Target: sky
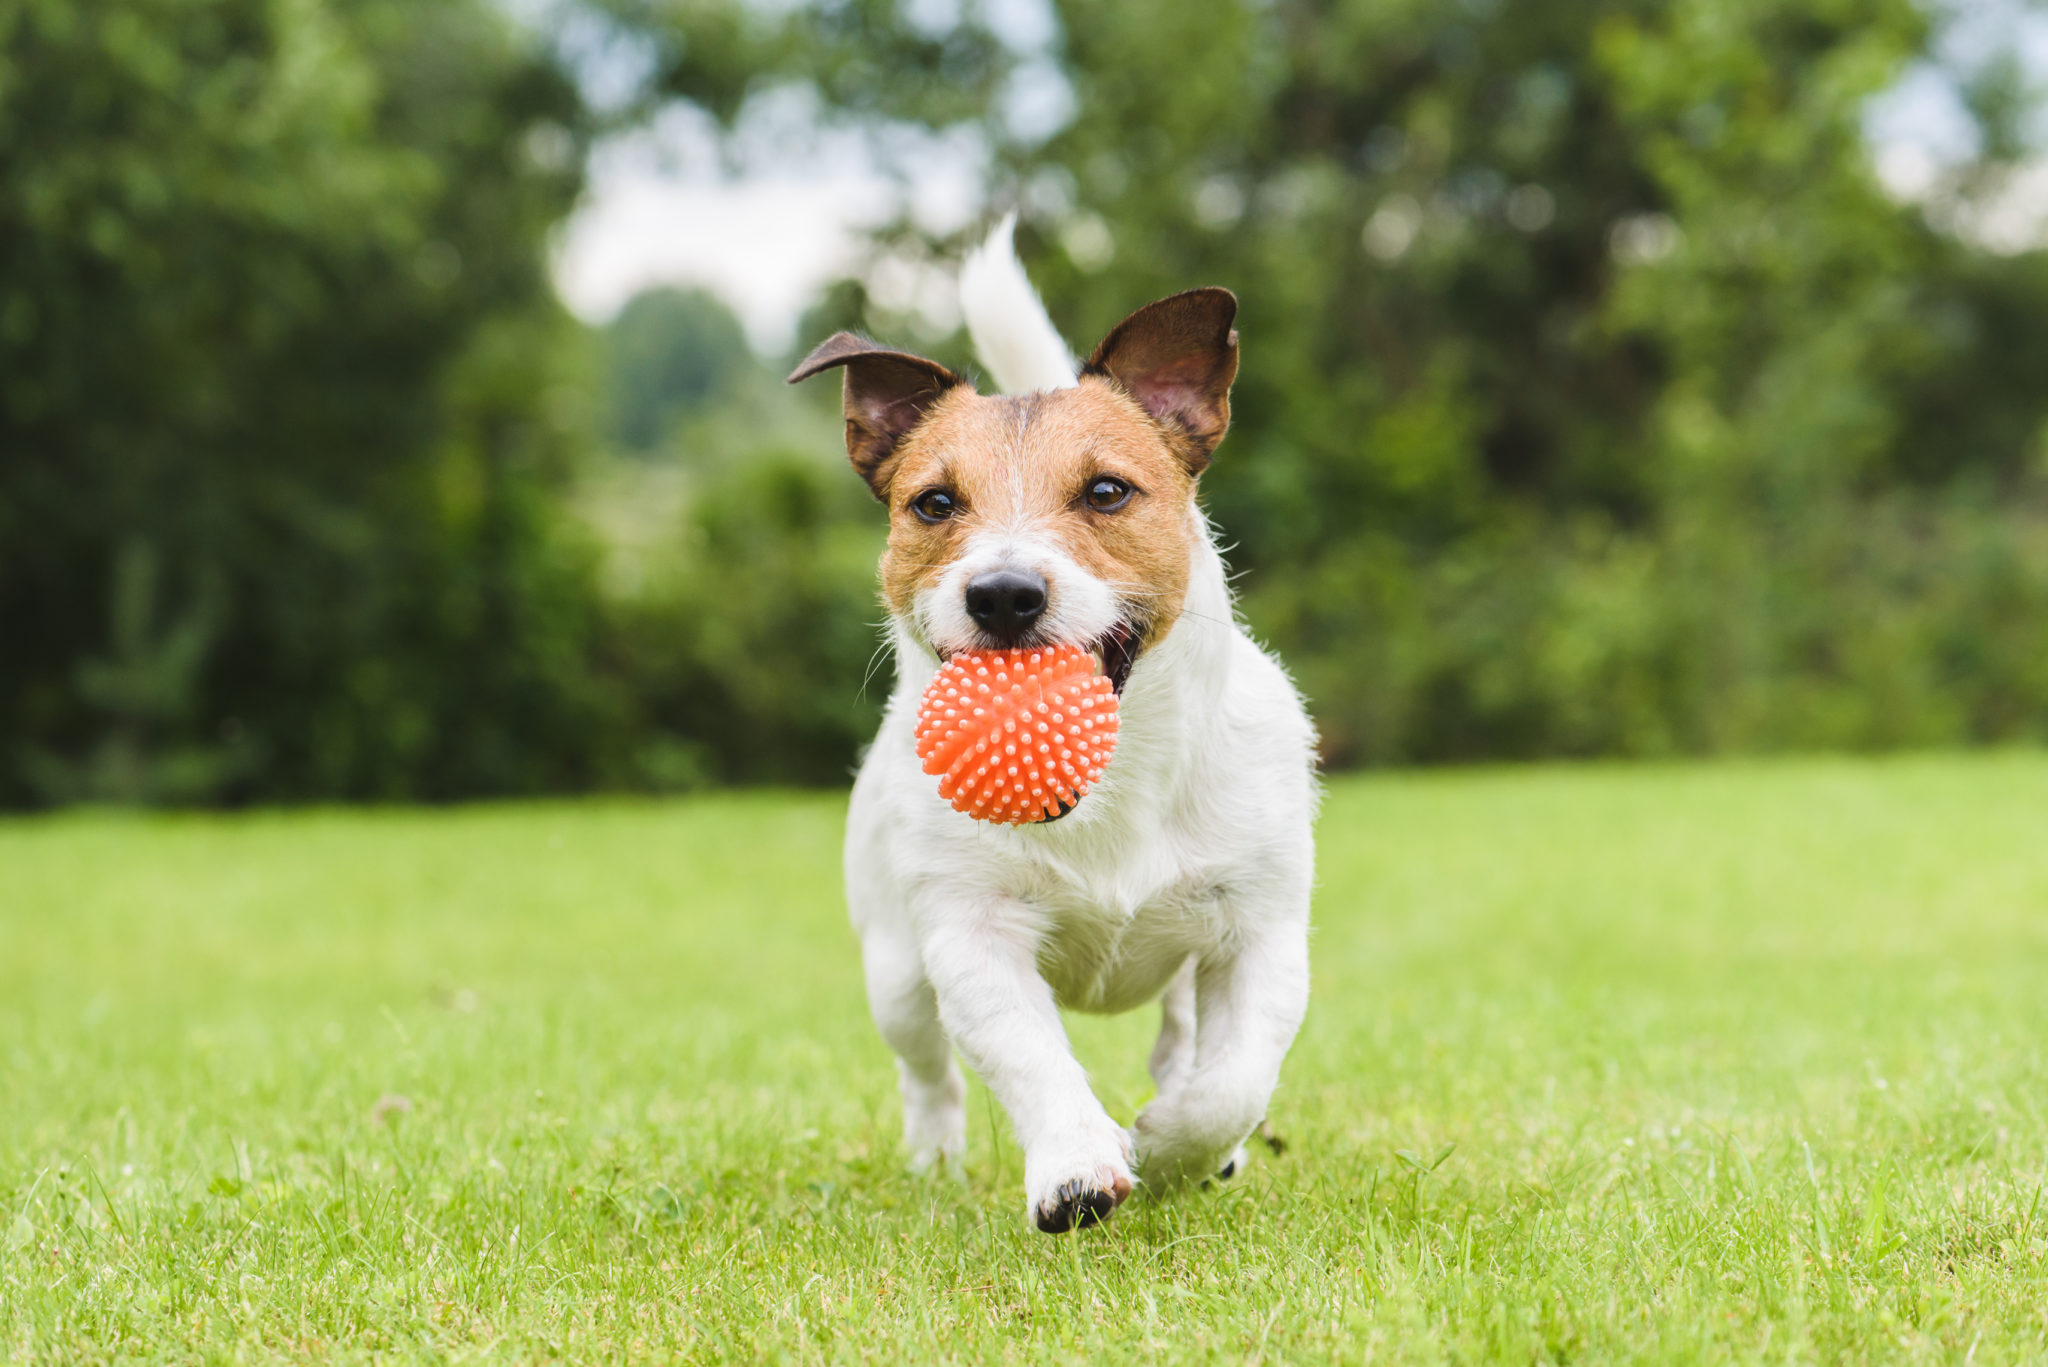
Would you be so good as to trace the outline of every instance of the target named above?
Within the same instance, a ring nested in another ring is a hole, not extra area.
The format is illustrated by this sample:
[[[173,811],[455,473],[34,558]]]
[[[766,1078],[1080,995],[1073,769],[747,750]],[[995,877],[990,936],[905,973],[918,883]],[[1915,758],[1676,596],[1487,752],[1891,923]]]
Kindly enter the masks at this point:
[[[593,161],[587,198],[568,224],[555,258],[556,287],[575,313],[593,322],[607,319],[638,291],[653,284],[684,283],[708,285],[738,312],[756,349],[771,352],[785,349],[796,318],[827,282],[844,273],[855,262],[859,229],[886,217],[894,189],[857,164],[831,168],[797,167],[739,177],[675,165],[651,138],[601,148]]]
[[[819,134],[811,97],[783,89],[751,97],[722,155],[708,118],[687,108],[672,108],[647,129],[601,146],[592,159],[586,196],[556,245],[554,271],[558,290],[571,309],[589,322],[604,322],[640,289],[662,284],[706,285],[736,310],[757,350],[774,355],[789,348],[799,316],[827,284],[859,263],[863,230],[889,220],[900,207],[935,235],[952,234],[984,213],[986,151],[972,135],[891,134],[917,143],[914,156],[893,145],[885,158],[857,134]],[[1051,56],[1057,29],[1050,0],[981,0],[977,13],[1018,59],[1000,111],[1011,135],[1029,142],[1048,138],[1070,120],[1074,96]],[[599,33],[576,34],[567,37],[588,97],[601,108],[622,98],[641,76],[633,52]],[[886,277],[869,286],[942,322],[952,299],[932,297],[937,281]],[[914,21],[942,29],[960,21],[960,0],[903,0]],[[546,13],[550,0],[509,0],[515,12]],[[907,184],[882,171],[882,164],[917,168]]]
[[[592,322],[604,321],[643,287],[671,283],[706,285],[735,309],[757,350],[773,354],[788,349],[799,316],[825,285],[859,263],[863,230],[885,223],[904,204],[921,226],[940,234],[955,232],[982,213],[985,201],[980,150],[962,139],[934,139],[915,181],[904,185],[880,170],[870,150],[854,137],[828,137],[817,144],[744,157],[750,169],[736,173],[721,163],[708,128],[688,111],[676,110],[646,131],[601,147],[593,157],[586,199],[567,225],[555,254],[556,287],[574,312]],[[923,282],[907,281],[901,289],[914,292]]]
[[[707,120],[684,107],[671,110],[648,128],[597,149],[584,201],[562,232],[553,259],[557,288],[572,310],[590,322],[604,322],[641,288],[670,283],[708,286],[735,309],[757,350],[776,355],[789,349],[799,317],[825,284],[860,266],[862,233],[905,206],[920,225],[937,234],[953,233],[986,212],[985,155],[969,138],[930,139],[918,156],[889,160],[919,167],[915,181],[900,183],[881,171],[873,150],[854,135],[817,135],[802,93],[782,91],[751,101],[735,138],[736,154],[722,157]],[[1974,65],[1993,49],[2012,47],[2034,73],[2048,74],[2048,21],[2020,0],[1950,0],[1933,60],[1917,64],[1867,110],[1865,126],[1877,174],[1897,197],[1940,206],[1944,172],[1975,154],[1975,131],[1947,71]],[[1049,11],[1039,0],[1003,0],[1010,40],[1020,52],[1035,55],[1010,93],[1004,114],[1013,132],[1047,137],[1068,118],[1072,97],[1048,56],[1053,36]],[[1974,208],[1951,213],[1943,226],[1999,251],[2019,251],[2048,242],[2048,160],[2024,166],[2001,191]],[[942,320],[951,300],[934,294],[945,282],[889,275],[869,285]],[[918,0],[943,23],[948,0]]]

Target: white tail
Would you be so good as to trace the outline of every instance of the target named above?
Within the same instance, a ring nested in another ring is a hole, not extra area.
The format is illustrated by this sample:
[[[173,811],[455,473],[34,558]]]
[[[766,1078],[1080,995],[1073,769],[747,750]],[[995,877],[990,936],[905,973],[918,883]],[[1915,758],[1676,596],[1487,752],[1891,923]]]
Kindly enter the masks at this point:
[[[967,255],[958,278],[962,312],[977,354],[1002,392],[1012,394],[1071,387],[1077,383],[1077,370],[1071,354],[1052,323],[1016,255],[1013,240],[1016,215],[1006,215],[981,246]]]

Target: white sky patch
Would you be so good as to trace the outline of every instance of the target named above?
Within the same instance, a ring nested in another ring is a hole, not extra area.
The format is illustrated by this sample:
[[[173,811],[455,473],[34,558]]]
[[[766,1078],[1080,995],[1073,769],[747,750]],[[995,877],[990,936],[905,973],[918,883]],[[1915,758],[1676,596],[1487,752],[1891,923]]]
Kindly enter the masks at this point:
[[[646,130],[605,145],[593,155],[585,201],[566,224],[552,262],[557,288],[572,311],[593,324],[606,321],[641,289],[670,284],[708,287],[736,310],[755,348],[770,355],[788,350],[800,315],[832,280],[870,268],[864,234],[905,211],[918,226],[937,235],[955,233],[982,214],[986,152],[970,129],[936,137],[907,130],[884,133],[880,150],[856,133],[828,133],[801,144],[792,130],[802,111],[771,106],[740,131],[739,171],[724,161],[705,117],[680,106]],[[904,306],[902,285],[883,262],[877,291],[886,305]],[[935,299],[913,301],[921,312],[943,314],[952,303]],[[908,175],[889,175],[883,164],[914,168]]]
[[[1955,73],[1978,67],[1994,56],[2010,52],[2035,79],[2048,72],[2048,20],[2011,0],[1974,0],[1947,7],[1947,22],[1936,41],[1932,58],[1913,63],[1896,84],[1868,105],[1863,126],[1879,181],[1898,202],[1919,205],[1931,225],[1985,251],[2012,255],[2048,246],[2048,158],[2037,155],[2011,166],[1972,176],[1968,174],[1982,150],[1982,136],[1962,97]],[[2027,132],[2036,146],[2048,139],[2048,129],[2037,114]]]
[[[2048,246],[2048,157],[2037,155],[2011,166],[1972,176],[1968,174],[1982,151],[1982,136],[1962,97],[1957,77],[2005,54],[2016,58],[2022,71],[2037,81],[2048,74],[2048,19],[2022,0],[1952,0],[1940,8],[1940,27],[1930,58],[1914,62],[1892,88],[1868,104],[1863,127],[1878,178],[1895,200],[1920,206],[1931,225],[1988,252],[2015,254]],[[2037,110],[2024,131],[2036,147],[2048,141],[2048,124]]]
[[[2016,255],[2048,246],[2048,159],[2034,158],[1993,176],[1971,195],[1937,194],[1925,200],[1927,219],[1937,228],[1950,233],[1983,250],[2002,255]]]
[[[707,286],[736,309],[755,348],[771,355],[789,350],[800,315],[832,280],[861,271],[884,307],[913,308],[933,331],[950,326],[952,304],[935,265],[871,260],[864,234],[906,208],[920,227],[939,235],[954,233],[988,212],[987,149],[970,129],[934,137],[905,130],[886,133],[879,148],[854,132],[817,134],[812,105],[800,91],[772,91],[750,103],[731,158],[724,160],[705,116],[679,107],[647,130],[602,147],[593,158],[586,200],[565,227],[553,263],[558,290],[571,309],[589,322],[604,322],[641,289],[670,283]],[[2021,0],[1951,0],[1933,58],[1913,64],[1894,87],[1868,105],[1864,125],[1876,172],[1895,198],[1924,205],[1933,223],[1991,251],[2020,252],[2048,244],[2048,158],[2026,163],[1964,202],[1954,194],[1954,176],[1978,154],[1978,133],[1950,73],[1970,68],[2001,47],[2018,53],[2026,70],[2048,74],[2048,23]],[[1074,116],[1073,91],[1047,53],[1057,26],[1044,0],[1000,0],[987,11],[1006,44],[1027,57],[998,109],[1011,136],[1029,143],[1052,135]],[[957,21],[959,0],[915,0],[915,17],[938,29]]]
[[[772,354],[788,348],[798,318],[827,284],[858,265],[862,230],[886,221],[895,203],[895,190],[884,178],[852,168],[834,174],[771,173],[732,178],[707,168],[667,169],[631,148],[607,148],[594,159],[586,201],[568,222],[553,263],[557,286],[568,307],[589,322],[604,322],[642,289],[668,284],[705,286],[734,307],[756,349]]]
[[[1879,175],[1894,194],[1911,198],[1926,192],[1943,168],[1962,165],[1978,155],[1980,138],[1976,126],[1951,77],[1932,61],[1914,62],[1897,83],[1866,106],[1863,133],[1871,146]]]
[[[570,309],[590,323],[603,323],[642,289],[669,284],[706,286],[735,309],[756,349],[772,355],[790,348],[799,318],[831,281],[859,271],[883,307],[908,310],[925,331],[941,334],[959,321],[949,273],[932,264],[873,259],[866,247],[866,233],[905,211],[917,226],[937,236],[956,233],[987,213],[989,150],[979,130],[965,127],[934,135],[911,129],[886,129],[870,138],[848,131],[818,133],[816,92],[772,88],[750,98],[726,155],[707,116],[679,104],[642,132],[614,140],[594,152],[584,201],[562,230],[552,260],[557,289]],[[1050,137],[1071,120],[1077,104],[1070,84],[1050,55],[1059,26],[1050,0],[980,0],[976,15],[1020,61],[1000,95],[999,114],[1010,137],[1029,144]],[[595,103],[606,107],[645,78],[645,55],[615,29],[544,0],[501,0],[537,26],[557,12],[568,15],[556,28]],[[935,33],[961,21],[962,0],[907,0],[908,18]]]

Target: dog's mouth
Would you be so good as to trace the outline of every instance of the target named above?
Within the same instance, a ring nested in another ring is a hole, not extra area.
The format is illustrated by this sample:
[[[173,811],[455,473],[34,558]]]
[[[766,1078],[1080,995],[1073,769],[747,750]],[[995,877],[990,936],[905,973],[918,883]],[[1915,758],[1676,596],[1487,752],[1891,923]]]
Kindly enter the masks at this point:
[[[1130,623],[1120,622],[1090,646],[1100,672],[1111,681],[1114,690],[1120,696],[1124,689],[1141,648],[1138,632]]]
[[[1141,648],[1138,631],[1128,623],[1120,622],[1090,647],[1100,673],[1111,681],[1114,691],[1120,696],[1123,691]],[[1059,820],[1072,811],[1078,802],[1072,803],[1062,801],[1059,810],[1045,819],[1047,823]]]
[[[1141,631],[1129,621],[1120,621],[1085,648],[1094,659],[1099,673],[1109,679],[1116,694],[1121,697],[1142,647]],[[1038,824],[1047,824],[1059,820],[1075,809],[1078,799],[1073,803],[1062,801],[1058,810]],[[1026,648],[1044,647],[1048,642],[1027,640],[1021,644]],[[941,654],[942,661],[959,652],[948,651]]]
[[[1123,692],[1142,647],[1140,630],[1128,621],[1120,621],[1108,631],[1084,647],[1096,662],[1098,672],[1109,679],[1115,692],[1120,696]],[[1057,643],[1028,637],[1016,644],[1023,649],[1041,649]],[[939,659],[943,663],[964,649],[1005,648],[976,646],[939,651]]]

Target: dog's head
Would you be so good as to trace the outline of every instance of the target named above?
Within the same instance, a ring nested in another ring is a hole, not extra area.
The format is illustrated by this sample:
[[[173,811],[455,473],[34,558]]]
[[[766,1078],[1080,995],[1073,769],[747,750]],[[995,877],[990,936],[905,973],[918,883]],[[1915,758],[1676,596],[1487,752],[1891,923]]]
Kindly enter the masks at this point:
[[[792,383],[843,366],[846,440],[851,463],[890,512],[889,541],[880,567],[885,601],[901,625],[941,659],[963,650],[1070,643],[1094,651],[1119,692],[1139,654],[1170,632],[1182,610],[1198,528],[1192,505],[1196,482],[1229,425],[1229,390],[1237,368],[1236,299],[1225,289],[1209,288],[1176,295],[1140,309],[1111,331],[1089,358],[1075,387],[1017,396],[988,397],[936,362],[841,333],[825,341],[789,376]]]

